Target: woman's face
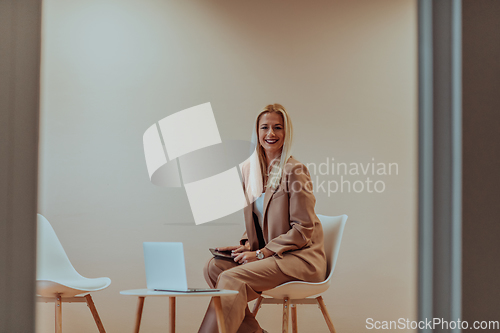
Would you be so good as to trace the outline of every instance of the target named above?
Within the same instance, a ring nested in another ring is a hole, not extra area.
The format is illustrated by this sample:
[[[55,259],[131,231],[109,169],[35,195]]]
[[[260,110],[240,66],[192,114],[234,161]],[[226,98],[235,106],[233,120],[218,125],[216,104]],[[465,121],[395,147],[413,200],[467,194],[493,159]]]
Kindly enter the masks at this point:
[[[280,113],[272,112],[268,112],[261,115],[258,126],[259,142],[264,149],[268,157],[275,158],[279,156],[281,152],[284,142],[285,133],[283,117]]]

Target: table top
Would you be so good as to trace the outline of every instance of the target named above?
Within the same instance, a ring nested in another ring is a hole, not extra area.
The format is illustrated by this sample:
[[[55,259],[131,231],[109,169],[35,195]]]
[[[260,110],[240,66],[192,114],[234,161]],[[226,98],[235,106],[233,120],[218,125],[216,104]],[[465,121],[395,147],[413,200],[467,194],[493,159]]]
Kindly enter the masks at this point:
[[[147,296],[167,296],[174,297],[207,296],[228,296],[238,294],[238,291],[230,290],[223,290],[211,292],[191,292],[187,293],[181,292],[177,292],[157,291],[149,289],[135,289],[129,290],[120,291],[120,294],[130,296],[146,297]]]

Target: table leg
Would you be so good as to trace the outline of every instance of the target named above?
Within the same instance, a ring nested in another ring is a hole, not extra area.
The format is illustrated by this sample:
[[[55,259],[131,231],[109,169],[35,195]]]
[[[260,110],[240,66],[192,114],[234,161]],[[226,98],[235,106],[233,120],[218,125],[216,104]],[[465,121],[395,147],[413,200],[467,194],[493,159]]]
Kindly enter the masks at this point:
[[[219,332],[220,333],[226,333],[226,331],[221,302],[220,296],[214,296],[212,298],[215,308],[217,321]]]
[[[176,304],[176,302],[175,297],[169,297],[169,316],[170,318],[169,323],[170,321],[169,332],[171,333],[175,333],[175,316],[176,308],[175,310]]]
[[[145,297],[138,297],[138,302],[137,313],[135,327],[134,333],[139,333],[140,325],[142,317],[143,308],[145,299]]]

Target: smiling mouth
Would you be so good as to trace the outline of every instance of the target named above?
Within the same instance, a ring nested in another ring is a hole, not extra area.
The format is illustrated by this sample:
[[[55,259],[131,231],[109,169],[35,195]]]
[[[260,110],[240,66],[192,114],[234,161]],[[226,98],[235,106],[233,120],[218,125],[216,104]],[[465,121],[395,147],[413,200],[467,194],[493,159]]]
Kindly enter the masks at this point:
[[[275,139],[271,139],[273,140],[269,139],[266,139],[265,142],[269,144],[274,144],[279,140]]]

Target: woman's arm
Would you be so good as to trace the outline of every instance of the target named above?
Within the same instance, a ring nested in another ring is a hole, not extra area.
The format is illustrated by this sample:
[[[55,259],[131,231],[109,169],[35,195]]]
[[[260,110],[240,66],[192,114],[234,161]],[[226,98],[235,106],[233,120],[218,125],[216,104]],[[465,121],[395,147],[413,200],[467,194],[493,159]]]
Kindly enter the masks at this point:
[[[287,190],[289,194],[289,216],[291,229],[288,232],[273,239],[264,247],[282,257],[283,252],[300,249],[310,244],[314,228],[314,223],[316,219],[314,210],[315,202],[315,198],[312,189],[312,182],[308,170],[304,165],[298,164],[292,168],[288,178],[287,186]]]

